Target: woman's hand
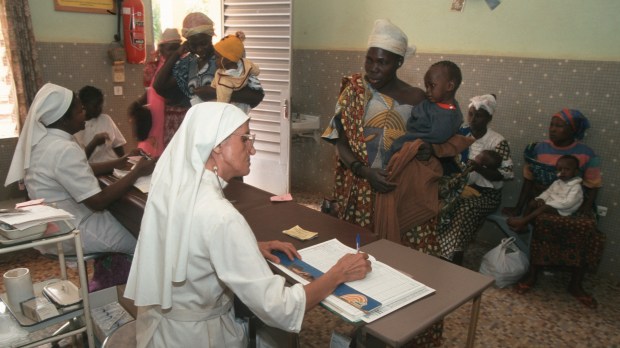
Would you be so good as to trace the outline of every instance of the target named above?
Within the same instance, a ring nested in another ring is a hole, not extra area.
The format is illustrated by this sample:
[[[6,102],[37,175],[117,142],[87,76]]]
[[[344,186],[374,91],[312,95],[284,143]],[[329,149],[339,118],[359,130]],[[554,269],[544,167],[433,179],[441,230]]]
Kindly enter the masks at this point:
[[[335,272],[340,278],[341,283],[358,280],[365,278],[367,273],[369,273],[372,269],[370,260],[368,258],[368,254],[360,252],[355,254],[348,254],[339,259],[338,262],[327,272]]]
[[[185,40],[174,53],[177,57],[177,59],[187,53],[190,52],[189,43],[189,41]]]
[[[389,172],[378,168],[362,167],[359,171],[361,176],[369,181],[370,185],[376,192],[383,193],[387,193],[395,189],[397,185],[395,183],[387,181],[387,179]]]
[[[95,147],[104,144],[106,141],[110,139],[109,135],[105,132],[101,132],[96,134],[91,141],[91,144]]]
[[[201,100],[206,101],[215,101],[217,98],[217,93],[215,89],[209,85],[204,85],[206,86],[201,86],[194,88],[194,94],[198,96]]]
[[[155,167],[156,163],[156,161],[151,159],[148,159],[144,157],[142,157],[136,164],[133,169],[132,171],[136,171],[139,177],[150,175],[153,171]]]
[[[595,216],[593,209],[589,205],[585,204],[582,204],[579,208],[576,213],[578,213],[575,215],[586,217],[591,217]]]
[[[285,253],[291,261],[295,258],[301,259],[301,255],[300,255],[295,247],[291,243],[287,242],[283,242],[278,240],[266,242],[258,242],[258,246],[261,253],[266,259],[273,262],[279,264],[281,260],[276,256],[272,254],[272,251],[279,251]]]
[[[543,199],[537,198],[535,198],[534,202],[534,206],[535,208],[539,208],[545,205],[546,205],[546,203]]]

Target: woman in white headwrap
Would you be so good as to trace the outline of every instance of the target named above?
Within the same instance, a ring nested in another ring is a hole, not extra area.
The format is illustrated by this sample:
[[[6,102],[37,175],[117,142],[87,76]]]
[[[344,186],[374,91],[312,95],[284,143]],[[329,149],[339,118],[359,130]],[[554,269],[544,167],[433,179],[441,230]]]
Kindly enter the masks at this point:
[[[336,165],[333,197],[336,201],[331,212],[340,218],[365,228],[373,229],[380,236],[427,253],[435,254],[439,248],[436,238],[436,217],[439,209],[437,180],[443,171],[437,158],[431,157],[431,144],[421,141],[416,144],[414,149],[400,152],[407,155],[400,156],[402,165],[397,171],[389,171],[384,163],[384,157],[394,141],[405,134],[407,122],[411,115],[412,109],[427,97],[422,89],[410,85],[398,78],[397,73],[406,58],[415,53],[415,46],[409,46],[407,35],[399,28],[386,19],[375,20],[374,28],[369,38],[364,67],[365,73],[343,78],[334,118],[322,135],[323,139],[335,145],[338,157]],[[416,337],[414,344],[418,346],[441,344],[442,322],[438,322]],[[437,147],[441,144],[433,144],[435,154],[450,155]],[[420,161],[408,160],[414,157]]]
[[[299,256],[292,244],[275,241],[269,242],[258,242],[244,218],[224,196],[223,189],[231,178],[249,174],[251,156],[256,152],[253,146],[254,135],[249,133],[248,116],[236,107],[229,104],[210,102],[196,105],[189,110],[185,120],[158,162],[155,170],[142,224],[138,243],[125,293],[139,308],[137,323],[137,347],[245,347],[248,341],[242,324],[236,321],[232,305],[235,295],[267,325],[294,332],[300,331],[305,310],[317,304],[334,290],[339,283],[363,278],[370,269],[370,264],[365,254],[351,254],[344,257],[326,274],[304,287],[299,284],[287,288],[284,278],[272,273],[264,258],[280,262],[270,251],[275,250],[283,251],[290,257]]]
[[[501,192],[503,185],[503,181],[513,178],[512,162],[509,145],[503,136],[488,127],[497,107],[496,98],[493,94],[472,97],[467,117],[468,124],[460,132],[477,140],[462,155],[462,166],[473,165],[472,171],[469,175],[465,193],[455,202],[450,214],[447,218],[448,223],[440,225],[439,234],[441,249],[441,256],[458,264],[462,263],[464,249],[471,242],[489,214],[497,210],[501,202]],[[494,151],[502,157],[501,166],[497,169],[478,164],[474,159],[485,150]]]
[[[205,101],[215,101],[217,98],[215,89],[211,85],[217,69],[212,38],[215,34],[213,21],[205,14],[197,12],[187,14],[183,21],[182,36],[187,39],[176,52],[172,53],[168,60],[156,75],[153,86],[158,94],[166,98],[167,102],[178,106],[180,108],[166,119],[164,141],[167,145],[177,129],[178,129],[189,106]],[[264,96],[262,88],[254,89],[249,86],[233,93],[231,101],[248,104],[253,108],[261,102]]]
[[[394,140],[405,134],[407,121],[410,117],[413,106],[425,99],[424,91],[408,84],[398,78],[397,73],[406,58],[415,52],[415,47],[408,45],[407,35],[399,28],[386,19],[378,19],[369,38],[364,68],[365,74],[357,74],[343,78],[335,115],[321,137],[336,145],[339,158],[337,165],[334,197],[338,199],[339,217],[363,227],[372,225],[375,192],[388,192],[394,190],[397,185],[387,180],[387,173],[383,165],[384,154],[389,150]]]
[[[135,239],[105,208],[128,191],[139,177],[150,174],[154,167],[154,161],[142,159],[129,174],[102,190],[95,175],[110,173],[115,166],[119,166],[127,159],[121,158],[117,160],[89,165],[83,150],[71,135],[84,129],[85,117],[81,102],[73,92],[61,86],[47,83],[37,93],[31,105],[14,154],[10,169],[5,182],[5,186],[23,179],[31,199],[44,198],[46,203],[52,203],[74,215],[74,224],[81,230],[84,253],[101,252],[115,252],[132,254],[136,243]],[[65,246],[65,251],[70,252],[75,248],[69,241]],[[56,253],[55,247],[46,252]]]

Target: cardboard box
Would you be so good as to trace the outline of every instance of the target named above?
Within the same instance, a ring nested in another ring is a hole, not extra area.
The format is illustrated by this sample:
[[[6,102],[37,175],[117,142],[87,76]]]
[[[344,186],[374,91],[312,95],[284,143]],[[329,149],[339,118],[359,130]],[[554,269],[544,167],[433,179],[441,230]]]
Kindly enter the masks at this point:
[[[91,313],[95,335],[98,341],[101,342],[119,327],[135,319],[137,315],[137,308],[133,305],[133,301],[127,299],[123,297],[124,289],[124,285],[104,289],[89,294]]]

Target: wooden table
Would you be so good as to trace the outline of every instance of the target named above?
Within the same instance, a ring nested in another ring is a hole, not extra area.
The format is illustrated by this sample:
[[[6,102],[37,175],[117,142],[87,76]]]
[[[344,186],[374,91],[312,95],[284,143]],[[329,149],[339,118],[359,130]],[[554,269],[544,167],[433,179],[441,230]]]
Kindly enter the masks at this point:
[[[493,278],[481,274],[387,240],[380,240],[362,247],[361,249],[383,262],[410,275],[416,280],[436,290],[432,295],[408,305],[384,317],[365,325],[362,329],[363,334],[375,337],[383,343],[393,347],[398,347],[405,344],[431,325],[469,301],[473,301],[466,347],[473,347],[482,293],[494,283]],[[366,336],[365,347],[375,346],[377,341]]]
[[[473,347],[482,292],[494,283],[491,278],[423,253],[386,240],[377,240],[376,236],[368,231],[357,226],[292,202],[272,202],[268,199],[273,195],[234,179],[224,190],[226,196],[245,218],[259,240],[272,240],[277,239],[291,242],[299,249],[336,238],[350,247],[355,247],[356,235],[360,234],[362,250],[374,256],[379,260],[410,275],[415,279],[437,290],[433,295],[408,305],[363,327],[363,343],[366,347],[387,345],[397,347],[406,344],[425,329],[468,301],[473,300],[473,304],[467,342],[467,347]],[[135,189],[109,207],[109,211],[128,229],[137,237],[146,201],[147,195]],[[282,231],[299,224],[304,229],[320,233],[317,238],[303,242],[284,235]],[[112,177],[101,177],[100,182],[105,186],[116,180]]]
[[[140,191],[134,187],[120,199],[110,205],[108,209],[122,225],[126,228],[137,238],[140,230],[140,226],[148,195]],[[232,180],[224,190],[226,198],[230,200],[238,211],[242,213],[253,208],[268,206],[274,204],[283,204],[281,203],[272,203],[269,199],[272,194],[236,180]],[[107,186],[119,180],[111,175],[106,175],[98,177],[101,187]]]

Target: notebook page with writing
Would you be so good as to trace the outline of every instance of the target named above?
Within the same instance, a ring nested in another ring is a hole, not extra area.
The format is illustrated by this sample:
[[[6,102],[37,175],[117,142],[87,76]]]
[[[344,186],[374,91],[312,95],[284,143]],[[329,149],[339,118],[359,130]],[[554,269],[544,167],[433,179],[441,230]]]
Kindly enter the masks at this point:
[[[363,320],[366,322],[370,322],[383,316],[407,304],[433,293],[434,289],[430,288],[395,269],[369,256],[372,263],[372,271],[363,279],[345,284],[350,287],[381,303],[379,307],[367,312],[362,312],[361,317],[359,309],[349,305],[332,294],[322,302],[329,307],[336,307],[334,311],[351,321]],[[343,244],[336,239],[327,241],[298,251],[303,261],[325,274],[341,257],[348,253],[356,253],[356,250]],[[287,274],[294,273],[281,265],[275,265]],[[304,280],[303,284],[307,284],[308,280]],[[296,274],[295,279],[299,281]]]

